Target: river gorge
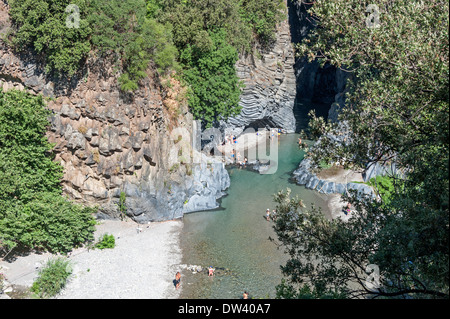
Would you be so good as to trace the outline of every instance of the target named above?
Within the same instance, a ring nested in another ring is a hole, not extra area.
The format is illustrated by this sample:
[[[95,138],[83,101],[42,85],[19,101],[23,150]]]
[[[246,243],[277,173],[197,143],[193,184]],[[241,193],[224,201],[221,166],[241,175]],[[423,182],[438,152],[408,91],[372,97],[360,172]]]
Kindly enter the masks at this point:
[[[308,111],[315,110],[318,115],[328,117],[330,108],[335,111],[344,87],[344,77],[331,67],[320,69],[316,63],[309,63],[295,56],[293,43],[299,41],[310,27],[305,17],[305,7],[288,1],[285,8],[285,19],[277,26],[276,39],[269,48],[255,47],[253,54],[241,56],[236,64],[237,75],[244,83],[240,104],[242,110],[239,115],[220,122],[218,128],[223,135],[213,143],[221,143],[228,134],[239,135],[248,128],[269,130],[273,128],[282,129],[285,134],[278,136],[278,168],[274,174],[260,174],[251,168],[241,168],[214,161],[207,153],[200,156],[207,165],[193,165],[180,158],[193,150],[192,140],[176,133],[180,129],[194,138],[193,119],[186,106],[180,103],[183,88],[174,78],[168,89],[162,90],[159,82],[151,75],[142,81],[142,87],[132,95],[122,93],[117,85],[113,66],[101,59],[89,58],[83,71],[67,82],[47,74],[40,59],[31,53],[17,53],[2,41],[0,48],[0,86],[4,91],[15,89],[46,97],[51,114],[47,137],[54,146],[55,159],[65,168],[62,183],[64,194],[76,202],[98,207],[97,220],[119,220],[118,202],[122,193],[126,196],[127,217],[140,224],[173,220],[183,220],[183,229],[180,237],[184,264],[217,267],[216,276],[212,279],[202,273],[196,274],[184,269],[182,298],[237,298],[247,289],[254,298],[275,297],[275,287],[282,279],[280,267],[286,259],[282,248],[278,248],[269,238],[277,239],[271,225],[264,217],[266,209],[274,210],[273,194],[288,187],[308,205],[314,204],[322,208],[325,214],[329,214],[325,195],[298,185],[292,179],[292,174],[305,155],[298,147],[298,133],[307,127]],[[6,34],[10,25],[7,2],[0,4],[1,19],[0,34]],[[188,147],[186,153],[180,151],[180,146]],[[178,116],[170,112],[178,108]]]

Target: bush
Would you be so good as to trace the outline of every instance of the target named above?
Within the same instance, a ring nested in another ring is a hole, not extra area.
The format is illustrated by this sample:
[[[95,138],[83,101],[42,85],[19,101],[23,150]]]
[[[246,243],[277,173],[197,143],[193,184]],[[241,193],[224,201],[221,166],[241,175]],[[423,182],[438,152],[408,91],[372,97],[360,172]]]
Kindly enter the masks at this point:
[[[100,240],[99,240],[95,246],[95,248],[102,249],[111,249],[115,247],[115,239],[113,235],[108,234],[104,234]]]
[[[176,61],[177,51],[172,42],[170,26],[160,24],[153,19],[146,18],[147,10],[145,0],[94,0],[90,1],[74,0],[12,0],[10,4],[10,14],[14,29],[12,33],[11,42],[16,49],[21,50],[33,49],[45,58],[47,72],[53,72],[64,73],[70,77],[80,70],[88,55],[93,50],[101,56],[112,56],[119,71],[123,73],[119,80],[122,90],[127,91],[137,90],[139,80],[145,77],[150,60],[154,61],[160,73],[170,68],[176,68]],[[66,27],[66,20],[72,12],[65,12],[69,4],[79,6],[79,27],[72,28]]]
[[[11,0],[9,13],[15,29],[12,39],[12,42],[17,49],[22,50],[27,50],[30,46],[38,53],[43,54],[46,60],[46,67],[47,71],[53,71],[62,72],[72,75],[80,69],[80,65],[85,59],[91,48],[89,37],[92,31],[87,21],[80,16],[80,21],[79,28],[70,28],[66,27],[66,20],[69,16],[71,12],[65,12],[66,7],[70,4],[78,5],[81,14],[87,11],[86,2],[81,0]]]
[[[62,257],[49,260],[45,266],[39,271],[38,278],[34,281],[32,285],[31,290],[37,297],[42,298],[47,298],[52,297],[58,294],[65,286],[69,277],[72,273],[72,268],[69,260]]]
[[[370,186],[374,187],[377,193],[381,198],[385,204],[390,204],[392,199],[396,193],[395,177],[385,176],[380,176],[380,175],[370,179],[368,183]],[[397,180],[397,186],[400,186],[400,180]]]
[[[212,46],[207,49],[193,46],[189,46],[182,52],[181,57],[186,69],[184,73],[184,77],[189,86],[188,100],[190,109],[195,119],[201,119],[206,127],[210,127],[215,121],[228,118],[230,116],[239,114],[240,110],[239,104],[240,96],[240,90],[243,85],[236,74],[235,68],[235,64],[238,58],[238,54],[235,48],[228,44],[226,40],[226,32],[222,29],[213,32],[209,32],[209,36],[212,42]]]
[[[49,124],[48,118],[49,113],[41,96],[34,96],[26,92],[14,90],[3,92],[0,88],[0,243],[0,254],[5,253],[17,246],[28,249],[40,249],[63,253],[68,252],[73,248],[93,239],[95,221],[92,216],[95,209],[73,204],[61,196],[62,190],[60,183],[62,176],[62,168],[59,163],[52,161],[52,146],[48,141],[45,135],[46,128]]]

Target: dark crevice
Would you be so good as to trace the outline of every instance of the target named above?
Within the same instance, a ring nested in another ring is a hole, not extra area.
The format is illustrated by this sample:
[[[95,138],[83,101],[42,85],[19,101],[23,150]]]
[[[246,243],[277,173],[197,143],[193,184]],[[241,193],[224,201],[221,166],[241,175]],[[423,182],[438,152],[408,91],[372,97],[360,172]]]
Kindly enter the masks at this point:
[[[296,89],[297,91],[294,106],[294,114],[296,118],[296,132],[306,128],[308,121],[307,113],[311,110],[315,110],[317,115],[327,119],[329,110],[338,92],[338,86],[336,74],[337,70],[335,67],[328,64],[321,69],[317,61],[310,62],[304,57],[296,57],[294,66],[296,79]],[[315,26],[309,15],[308,10],[312,5],[298,1],[288,0],[288,11],[291,36],[291,40],[294,44],[302,41]]]

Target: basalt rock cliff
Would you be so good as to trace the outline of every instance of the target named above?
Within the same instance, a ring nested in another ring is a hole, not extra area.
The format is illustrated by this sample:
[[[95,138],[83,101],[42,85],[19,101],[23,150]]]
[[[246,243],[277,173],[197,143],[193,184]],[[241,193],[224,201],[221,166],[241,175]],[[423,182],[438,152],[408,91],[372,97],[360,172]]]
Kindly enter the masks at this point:
[[[293,111],[296,89],[296,82],[294,70],[295,56],[289,27],[287,7],[285,11],[286,19],[277,25],[275,41],[266,47],[255,46],[253,54],[242,55],[236,63],[237,75],[245,84],[239,104],[242,108],[240,114],[221,123],[222,129],[232,134],[238,135],[248,127],[258,130],[258,128],[281,128],[288,132],[295,132],[295,119]]]

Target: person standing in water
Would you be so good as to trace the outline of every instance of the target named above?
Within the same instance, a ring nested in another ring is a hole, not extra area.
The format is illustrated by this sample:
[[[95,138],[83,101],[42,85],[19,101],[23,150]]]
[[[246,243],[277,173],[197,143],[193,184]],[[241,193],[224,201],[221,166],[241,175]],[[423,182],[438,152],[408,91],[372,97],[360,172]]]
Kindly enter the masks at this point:
[[[266,218],[268,222],[270,219],[270,210],[269,207],[266,211]]]
[[[215,270],[211,265],[208,270],[208,276],[214,276],[214,272]]]

